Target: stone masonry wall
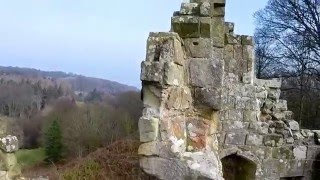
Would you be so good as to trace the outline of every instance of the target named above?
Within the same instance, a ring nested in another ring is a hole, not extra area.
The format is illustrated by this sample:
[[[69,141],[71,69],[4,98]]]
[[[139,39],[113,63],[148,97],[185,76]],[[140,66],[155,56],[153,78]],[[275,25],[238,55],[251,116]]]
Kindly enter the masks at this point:
[[[231,155],[236,155],[256,164],[255,179],[268,179],[272,180],[287,177],[298,177],[310,179],[312,172],[312,165],[320,150],[318,144],[320,132],[300,129],[299,124],[291,118],[293,113],[287,109],[287,101],[279,99],[281,83],[280,79],[264,80],[256,79],[254,75],[254,49],[252,37],[234,34],[234,24],[225,22],[225,0],[193,0],[189,3],[182,3],[180,12],[175,12],[171,20],[172,24],[171,32],[150,33],[147,43],[147,53],[146,58],[141,65],[142,95],[144,106],[143,115],[139,121],[140,137],[141,145],[139,149],[141,167],[148,173],[160,179],[194,179],[205,178],[218,180],[223,179],[223,164],[220,160]]]

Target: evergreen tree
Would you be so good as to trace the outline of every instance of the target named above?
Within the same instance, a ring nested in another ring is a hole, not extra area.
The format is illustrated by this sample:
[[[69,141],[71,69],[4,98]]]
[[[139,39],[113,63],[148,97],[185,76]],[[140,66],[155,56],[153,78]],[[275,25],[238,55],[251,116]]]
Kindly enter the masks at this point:
[[[60,126],[57,120],[54,120],[51,125],[47,131],[45,135],[45,145],[46,161],[49,162],[55,162],[59,161],[62,157],[63,144],[62,143],[62,135],[61,131]]]

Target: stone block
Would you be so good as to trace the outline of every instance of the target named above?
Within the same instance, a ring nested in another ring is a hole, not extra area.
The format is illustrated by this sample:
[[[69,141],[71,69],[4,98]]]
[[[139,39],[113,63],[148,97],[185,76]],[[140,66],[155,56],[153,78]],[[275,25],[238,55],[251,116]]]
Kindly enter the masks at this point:
[[[7,136],[0,138],[0,146],[1,150],[2,150],[7,153],[11,153],[16,151],[19,150],[19,145],[18,138],[16,136],[8,135]]]
[[[253,72],[254,71],[250,71],[247,73],[243,73],[242,81],[243,83],[253,85],[253,83],[255,75]]]
[[[298,147],[294,147],[293,150],[293,154],[295,159],[302,160],[307,158],[307,147],[305,146],[296,146]]]
[[[254,59],[255,59],[254,55],[255,51],[254,53],[254,47],[250,45],[244,45],[242,46],[243,50],[243,56],[244,64],[244,68],[243,68],[245,72],[253,72],[254,70]],[[253,82],[253,79],[252,80]]]
[[[281,111],[287,111],[288,107],[287,109],[287,101],[285,100],[279,100],[276,104],[275,102],[275,106],[276,110]]]
[[[213,19],[212,17],[212,22],[213,28],[211,38],[212,36],[213,42],[213,46],[218,47],[224,47],[225,32],[224,31],[224,18],[222,17],[214,17]]]
[[[246,141],[246,145],[259,146],[263,145],[263,137],[262,135],[254,134],[248,134],[247,137]]]
[[[156,82],[161,83],[163,78],[163,65],[159,62],[155,62],[143,61],[141,64],[141,72],[140,79],[143,81]]]
[[[221,97],[221,91],[216,89],[210,88],[211,89],[205,88],[196,88],[195,91],[195,100],[196,106],[201,106],[215,110],[220,110],[222,106]]]
[[[280,97],[281,91],[280,89],[268,89],[268,98],[272,99],[273,100],[278,101]]]
[[[151,119],[144,118],[140,118],[139,121],[140,140],[142,142],[147,142],[154,141],[157,139],[159,132],[159,119],[157,118],[149,118]]]
[[[272,116],[274,120],[285,120],[286,116],[287,115],[283,112],[275,112],[275,114],[274,112]]]
[[[200,9],[200,16],[210,17],[213,7],[214,9],[213,5],[212,5],[208,2],[203,2],[202,4],[201,2]]]
[[[168,109],[186,109],[190,107],[192,102],[191,92],[190,92],[189,88],[179,87],[172,87],[169,91],[168,99],[167,100],[166,104]]]
[[[231,121],[243,121],[243,112],[244,111],[240,110],[231,109],[226,111],[227,115],[227,119]]]
[[[246,134],[242,133],[229,133],[226,135],[225,144],[228,145],[244,145],[245,143],[246,138]]]
[[[159,109],[161,104],[161,98],[162,90],[158,87],[150,85],[144,85],[142,89],[142,95],[144,107],[148,108]]]
[[[213,6],[214,6],[212,14],[213,17],[224,17],[225,15],[225,3],[217,3],[215,2]]]
[[[170,147],[168,147],[163,143],[155,141],[151,141],[153,142],[149,142],[141,144],[138,150],[138,154],[144,156],[157,156],[165,158],[170,158],[174,157],[174,154],[170,151]]]
[[[293,131],[299,131],[300,130],[300,126],[298,122],[293,120],[286,120],[285,122],[288,127]]]
[[[185,40],[185,44],[187,51],[190,55],[190,57],[197,58],[211,58],[212,56],[212,49],[213,43],[211,39],[207,38],[188,38],[186,39]]]
[[[250,130],[251,129],[255,132],[261,134],[268,134],[269,124],[265,122],[261,122],[259,121],[257,122],[251,122],[249,126]]]
[[[211,33],[212,29],[213,30],[211,18],[209,17],[202,17],[198,18],[200,19],[200,31],[201,37],[206,38],[211,38],[212,31]]]
[[[241,44],[241,36],[233,34],[229,33],[231,34],[226,34],[225,40],[226,44],[234,45],[239,44]]]
[[[200,26],[199,17],[191,16],[175,16],[173,17],[172,18],[172,30],[177,33],[178,33],[181,38],[196,38],[200,37]]]
[[[234,54],[233,45],[226,45],[224,49],[224,55],[225,63],[229,62],[230,60],[234,58]],[[229,72],[228,70],[227,72]],[[230,72],[232,72],[231,70]]]
[[[173,32],[166,33],[164,32],[153,32],[148,35],[150,36],[149,37],[147,43],[147,54],[146,61],[157,62],[174,62],[178,64],[183,65],[185,57],[185,56],[184,52],[182,48],[181,40],[178,34]]]
[[[192,86],[199,87],[213,87],[217,89],[221,88],[222,87],[223,73],[223,62],[217,59],[191,59],[190,62],[189,66],[190,76],[190,82]]]
[[[266,146],[277,147],[281,146],[283,144],[284,140],[282,135],[274,134],[268,134],[270,135],[266,135],[264,138],[264,143]]]
[[[247,122],[256,122],[257,120],[257,112],[255,111],[249,110],[245,110],[243,113],[243,120]]]
[[[142,167],[146,173],[147,173],[154,176],[158,179],[183,179],[189,175],[191,173],[189,168],[186,163],[184,163],[181,161],[177,159],[171,159],[156,157],[146,157],[140,159],[140,167]]]
[[[199,4],[197,3],[182,3],[181,5],[180,14],[183,15],[195,15],[199,14]]]
[[[242,35],[241,38],[241,44],[244,45],[248,45],[253,46],[253,37],[252,36]]]
[[[222,124],[222,130],[225,132],[246,132],[249,125],[249,123],[248,122],[238,121],[224,121]]]
[[[256,79],[255,81],[255,85],[260,86],[272,88],[278,89],[281,88],[281,79],[277,78],[272,79],[267,80],[261,79]]]
[[[177,86],[182,85],[184,85],[184,74],[185,74],[183,66],[178,65],[172,62],[166,62],[164,65],[164,74],[163,78],[164,84],[169,85]]]

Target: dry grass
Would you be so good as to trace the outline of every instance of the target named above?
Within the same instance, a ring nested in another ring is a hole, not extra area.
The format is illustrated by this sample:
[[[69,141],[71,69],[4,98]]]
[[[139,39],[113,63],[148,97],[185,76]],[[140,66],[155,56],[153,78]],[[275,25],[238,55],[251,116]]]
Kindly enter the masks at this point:
[[[76,159],[62,165],[40,165],[27,170],[23,173],[27,177],[34,177],[41,176],[48,177],[52,180],[60,179],[71,180],[130,180],[151,180],[156,179],[144,173],[139,167],[139,158],[137,154],[138,148],[140,144],[138,141],[132,140],[121,140],[113,143],[107,147],[101,148],[90,154],[84,158]]]

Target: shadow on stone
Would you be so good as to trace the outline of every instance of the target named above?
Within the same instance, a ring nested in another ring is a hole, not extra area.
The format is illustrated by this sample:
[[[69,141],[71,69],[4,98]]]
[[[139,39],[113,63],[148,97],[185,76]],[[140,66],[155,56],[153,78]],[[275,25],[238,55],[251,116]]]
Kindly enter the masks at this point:
[[[225,179],[226,180],[254,180],[257,167],[255,163],[244,158],[235,154],[222,158],[223,172],[223,176]]]

